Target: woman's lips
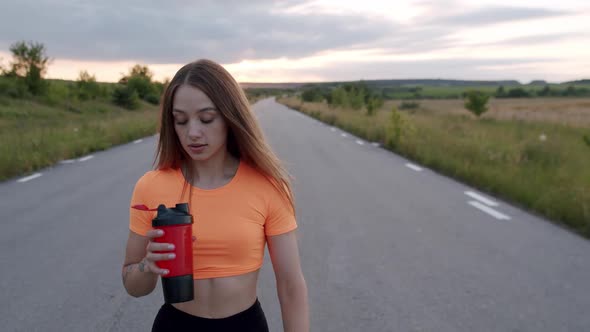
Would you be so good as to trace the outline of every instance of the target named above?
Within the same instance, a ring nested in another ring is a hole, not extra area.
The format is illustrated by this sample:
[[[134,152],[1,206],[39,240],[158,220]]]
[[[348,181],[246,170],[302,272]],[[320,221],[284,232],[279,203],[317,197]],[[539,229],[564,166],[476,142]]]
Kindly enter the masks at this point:
[[[189,149],[193,152],[195,153],[199,153],[203,152],[207,145],[205,144],[203,145],[189,145]]]

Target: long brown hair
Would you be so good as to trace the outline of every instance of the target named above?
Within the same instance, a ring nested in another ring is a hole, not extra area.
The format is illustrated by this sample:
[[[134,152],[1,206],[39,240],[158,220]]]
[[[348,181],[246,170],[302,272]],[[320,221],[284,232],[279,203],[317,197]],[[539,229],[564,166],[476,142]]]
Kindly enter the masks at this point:
[[[207,59],[202,59],[183,66],[175,75],[166,87],[161,99],[160,123],[158,128],[159,140],[154,162],[155,169],[177,168],[186,167],[190,161],[190,157],[183,148],[175,131],[172,114],[174,95],[179,86],[186,84],[197,88],[205,93],[213,103],[225,121],[228,127],[227,148],[229,153],[247,163],[259,171],[270,180],[272,184],[288,201],[295,214],[295,205],[291,182],[292,177],[272,150],[266,140],[257,120],[254,116],[243,90],[227,70],[217,63]],[[191,184],[194,179],[193,172],[186,172]],[[181,197],[185,192],[189,183],[185,181]],[[192,196],[192,186],[190,186],[189,203]]]

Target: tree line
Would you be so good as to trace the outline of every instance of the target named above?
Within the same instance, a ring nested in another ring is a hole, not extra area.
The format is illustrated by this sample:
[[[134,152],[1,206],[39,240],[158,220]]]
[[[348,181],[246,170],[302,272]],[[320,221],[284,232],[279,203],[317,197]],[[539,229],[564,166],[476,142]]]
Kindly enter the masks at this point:
[[[302,100],[308,102],[321,102],[326,101],[330,107],[335,107],[350,108],[355,110],[366,109],[368,115],[373,115],[377,109],[384,105],[383,98],[369,88],[362,80],[358,82],[341,84],[333,88],[328,88],[316,86],[312,86],[303,88],[301,95]]]
[[[164,83],[153,80],[153,74],[146,65],[137,64],[130,69],[128,74],[124,74],[116,84],[96,82],[96,77],[85,70],[80,71],[78,78],[75,82],[60,82],[56,80],[49,81],[44,78],[51,60],[44,44],[30,41],[18,41],[9,47],[12,54],[12,60],[7,66],[3,65],[0,58],[0,95],[5,95],[16,98],[42,97],[46,100],[55,102],[63,99],[83,101],[97,99],[110,99],[114,104],[130,109],[136,109],[140,107],[140,101],[144,101],[152,104],[157,105],[164,88],[168,83],[167,79]]]

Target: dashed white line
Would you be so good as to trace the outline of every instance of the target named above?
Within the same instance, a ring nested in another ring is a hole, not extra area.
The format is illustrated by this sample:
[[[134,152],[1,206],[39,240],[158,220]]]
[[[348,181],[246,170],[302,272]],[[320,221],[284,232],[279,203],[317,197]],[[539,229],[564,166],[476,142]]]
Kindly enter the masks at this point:
[[[379,147],[381,145],[377,142],[374,142],[370,144],[375,147]]]
[[[132,143],[136,144],[140,143],[144,140],[140,139],[137,139],[139,140],[136,140]]]
[[[356,140],[356,143],[360,145],[364,145],[364,142],[360,140]]]
[[[78,161],[81,162],[83,162],[93,158],[94,156],[92,155],[90,155],[79,159]]]
[[[332,132],[336,132],[336,128],[332,127],[331,130]]]
[[[74,159],[70,159],[68,160],[63,160],[59,162],[63,164],[68,164],[76,162],[76,160]]]
[[[30,176],[19,179],[17,182],[22,183],[32,180],[41,176],[43,175],[40,173],[36,173]]]
[[[343,137],[347,137],[348,135],[345,133],[341,133],[342,138]]]
[[[470,191],[465,191],[464,193],[468,196],[469,196],[477,200],[481,201],[481,202],[490,206],[498,206],[499,204],[494,201],[487,198],[474,192]]]
[[[495,218],[501,220],[509,220],[512,218],[499,212],[485,205],[484,205],[477,201],[469,201],[468,203],[473,206],[491,215]]]
[[[408,163],[405,165],[409,168],[419,172],[423,170],[422,168],[416,165],[409,163]]]

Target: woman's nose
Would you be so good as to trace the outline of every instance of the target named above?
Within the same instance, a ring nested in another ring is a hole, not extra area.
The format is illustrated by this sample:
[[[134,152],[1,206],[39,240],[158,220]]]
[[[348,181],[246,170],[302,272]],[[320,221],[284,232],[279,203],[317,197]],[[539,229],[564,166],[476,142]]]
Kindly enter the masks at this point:
[[[188,133],[189,137],[193,138],[197,138],[202,136],[203,134],[202,128],[200,125],[193,122],[193,123],[190,124]]]

